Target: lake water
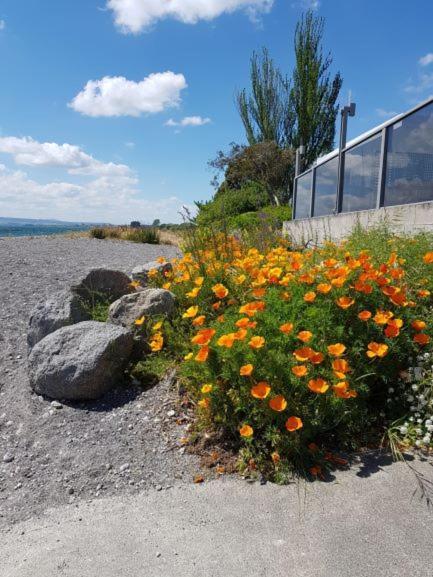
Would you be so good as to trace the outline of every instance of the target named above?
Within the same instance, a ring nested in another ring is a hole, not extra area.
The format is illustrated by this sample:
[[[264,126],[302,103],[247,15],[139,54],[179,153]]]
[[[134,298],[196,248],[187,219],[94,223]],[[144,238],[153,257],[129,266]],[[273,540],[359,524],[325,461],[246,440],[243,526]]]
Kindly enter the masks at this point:
[[[63,225],[18,225],[12,226],[0,225],[0,237],[34,236],[52,235],[70,232],[78,232],[88,230],[92,227],[88,225]]]

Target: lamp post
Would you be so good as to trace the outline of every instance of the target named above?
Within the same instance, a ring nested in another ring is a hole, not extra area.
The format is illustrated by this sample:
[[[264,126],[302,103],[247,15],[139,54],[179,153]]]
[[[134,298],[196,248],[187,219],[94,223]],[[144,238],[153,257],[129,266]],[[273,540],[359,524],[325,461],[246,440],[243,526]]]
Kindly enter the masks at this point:
[[[338,169],[337,192],[335,213],[340,213],[342,209],[342,201],[344,181],[344,158],[343,151],[346,146],[348,117],[354,117],[356,112],[356,104],[350,101],[349,105],[345,106],[341,110],[341,122],[340,133],[339,156]]]

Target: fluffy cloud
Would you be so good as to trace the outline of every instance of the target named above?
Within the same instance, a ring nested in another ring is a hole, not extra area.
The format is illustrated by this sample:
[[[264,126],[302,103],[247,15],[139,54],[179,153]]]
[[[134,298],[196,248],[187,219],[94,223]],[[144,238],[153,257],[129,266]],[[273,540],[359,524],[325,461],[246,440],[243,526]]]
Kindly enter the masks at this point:
[[[381,108],[377,108],[376,111],[376,113],[379,117],[384,118],[390,118],[397,115],[399,113],[397,112],[392,110],[388,110]]]
[[[132,116],[137,117],[143,114],[151,114],[160,112],[170,107],[175,107],[179,104],[181,91],[187,87],[186,79],[183,74],[176,74],[170,71],[151,74],[139,82],[132,81],[122,77],[105,77],[99,80],[90,80],[68,105],[76,111],[84,115],[95,117]]]
[[[137,178],[130,176],[121,176],[113,177],[101,176],[85,184],[77,184],[61,181],[42,184],[28,177],[24,171],[7,169],[4,165],[0,165],[0,214],[4,216],[30,218],[49,218],[72,221],[108,222],[116,224],[127,223],[133,220],[139,220],[143,222],[151,222],[157,218],[166,222],[177,222],[180,218],[178,213],[182,206],[182,201],[175,196],[148,200],[141,198]]]
[[[105,163],[97,160],[83,151],[77,146],[65,143],[61,144],[50,142],[41,143],[29,137],[17,138],[19,137],[0,137],[0,152],[12,155],[15,163],[19,165],[32,166],[58,167],[67,169],[70,174],[77,174],[93,176],[128,176],[131,172],[129,167],[123,164]]]
[[[171,18],[189,24],[194,24],[201,20],[211,20],[225,13],[231,13],[238,10],[244,10],[253,18],[259,13],[269,12],[272,7],[274,0],[108,0],[107,7],[113,11],[115,22],[122,32],[136,34],[148,28],[157,21],[167,18]]]
[[[419,59],[419,64],[422,66],[427,66],[433,63],[433,53],[429,53]]]
[[[200,126],[202,126],[211,123],[211,119],[206,117],[206,118],[199,116],[189,116],[185,117],[179,121],[176,121],[170,118],[165,124],[166,126],[175,127]]]

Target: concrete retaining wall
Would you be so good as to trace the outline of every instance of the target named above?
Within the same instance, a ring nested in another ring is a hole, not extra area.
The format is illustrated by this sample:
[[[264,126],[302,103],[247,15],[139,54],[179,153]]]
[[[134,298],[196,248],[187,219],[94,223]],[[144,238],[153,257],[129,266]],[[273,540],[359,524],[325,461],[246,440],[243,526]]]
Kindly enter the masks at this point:
[[[358,224],[364,227],[370,227],[385,222],[396,232],[402,232],[411,234],[422,231],[433,231],[433,201],[414,204],[402,205],[358,212],[342,213],[335,215],[287,221],[283,225],[283,231],[295,244],[320,244],[327,240],[339,241],[347,237]]]

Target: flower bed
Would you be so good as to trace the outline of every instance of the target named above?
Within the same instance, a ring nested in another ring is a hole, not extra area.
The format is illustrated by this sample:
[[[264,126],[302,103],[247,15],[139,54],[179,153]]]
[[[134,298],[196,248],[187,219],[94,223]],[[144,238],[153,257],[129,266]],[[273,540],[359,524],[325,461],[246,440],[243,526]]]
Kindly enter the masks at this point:
[[[390,237],[386,232],[360,232],[343,245],[326,244],[323,248],[292,250],[281,242],[261,251],[238,239],[222,235],[213,235],[192,243],[193,251],[173,262],[174,268],[163,280],[155,274],[154,282],[176,293],[180,311],[176,321],[148,328],[150,347],[155,353],[182,357],[181,375],[197,408],[198,421],[201,428],[219,430],[239,451],[244,463],[249,463],[278,480],[284,480],[292,470],[319,476],[339,460],[329,449],[351,449],[377,444],[385,429],[391,427],[398,442],[409,442],[426,447],[431,445],[431,381],[423,384],[423,399],[413,397],[411,367],[428,353],[430,344],[433,267],[432,238],[424,234],[412,239]]]

